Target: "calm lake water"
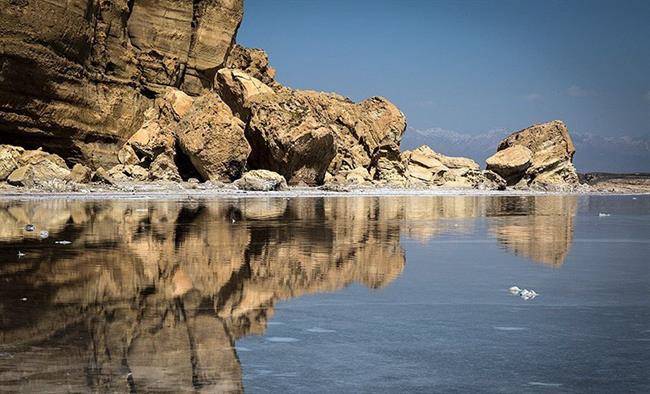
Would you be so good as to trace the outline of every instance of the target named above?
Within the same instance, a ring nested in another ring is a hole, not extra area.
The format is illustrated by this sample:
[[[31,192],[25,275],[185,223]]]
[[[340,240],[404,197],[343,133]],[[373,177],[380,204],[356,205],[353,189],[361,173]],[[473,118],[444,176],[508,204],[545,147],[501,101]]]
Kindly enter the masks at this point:
[[[78,201],[74,200],[0,201],[0,391],[74,392],[103,391],[311,392],[650,392],[650,196],[449,196],[385,197],[268,198],[168,201]],[[535,290],[540,296],[527,301],[507,291],[512,285]]]

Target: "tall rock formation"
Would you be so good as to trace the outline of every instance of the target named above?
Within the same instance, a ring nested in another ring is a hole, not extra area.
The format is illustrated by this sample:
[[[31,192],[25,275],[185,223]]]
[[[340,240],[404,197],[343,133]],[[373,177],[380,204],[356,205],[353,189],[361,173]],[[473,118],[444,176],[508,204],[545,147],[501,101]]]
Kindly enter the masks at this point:
[[[59,1],[32,0],[4,2],[0,10],[0,142],[34,149],[40,146],[65,158],[69,162],[75,161],[108,167],[117,163],[116,150],[142,125],[144,113],[162,86],[174,86],[192,94],[198,94],[202,88],[211,88],[214,74],[226,61],[243,15],[243,0],[204,0],[200,2],[189,0],[108,0],[104,1],[80,0]]]

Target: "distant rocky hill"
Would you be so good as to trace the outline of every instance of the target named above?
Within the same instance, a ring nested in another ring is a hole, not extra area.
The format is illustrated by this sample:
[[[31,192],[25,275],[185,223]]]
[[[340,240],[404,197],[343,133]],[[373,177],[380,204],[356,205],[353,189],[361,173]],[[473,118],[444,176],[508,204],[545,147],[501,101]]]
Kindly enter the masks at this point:
[[[576,149],[574,164],[580,173],[600,171],[625,173],[632,172],[647,172],[650,168],[650,135],[640,137],[622,136],[605,136],[588,133],[572,132],[571,136]],[[440,128],[422,129],[409,128],[404,135],[402,142],[402,149],[413,149],[421,145],[429,145],[437,151],[448,155],[469,157],[484,165],[485,159],[493,154],[500,141],[512,131],[504,130],[494,130],[478,134],[466,134]]]

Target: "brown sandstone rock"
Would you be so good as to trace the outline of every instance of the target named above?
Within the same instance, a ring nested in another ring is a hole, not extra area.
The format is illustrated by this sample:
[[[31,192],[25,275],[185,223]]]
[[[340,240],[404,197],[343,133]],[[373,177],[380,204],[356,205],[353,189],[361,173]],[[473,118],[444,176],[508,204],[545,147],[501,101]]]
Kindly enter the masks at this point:
[[[5,180],[12,172],[18,168],[18,158],[23,154],[24,150],[23,148],[13,146],[9,145],[0,145],[0,181]]]
[[[197,171],[207,180],[217,180],[228,181],[233,180],[240,176],[246,165],[246,160],[250,152],[250,147],[244,135],[244,123],[233,115],[229,107],[215,95],[210,92],[194,100],[193,106],[178,125],[176,131],[177,137],[181,148],[190,159]]]
[[[177,119],[181,119],[188,112],[191,107],[194,100],[193,98],[182,91],[172,88],[167,88],[167,89],[162,99],[169,104],[176,118]]]
[[[412,187],[421,187],[428,188],[433,187],[486,189],[499,190],[505,188],[505,181],[498,175],[490,171],[481,171],[473,160],[460,157],[449,157],[434,151],[429,146],[423,145],[412,151],[406,151],[401,154],[401,160],[406,167],[405,176],[408,185]]]
[[[100,167],[94,172],[92,179],[95,182],[104,183],[110,185],[114,185],[115,181],[104,168]]]
[[[251,98],[258,95],[274,93],[272,89],[259,80],[240,70],[234,69],[222,69],[217,72],[215,80],[215,88],[221,98],[230,107],[234,114],[245,122],[249,121],[250,115],[250,104]]]
[[[112,180],[117,181],[126,181],[131,180],[144,181],[148,179],[149,175],[146,169],[136,165],[117,165],[108,170],[108,175]]]
[[[61,181],[65,181],[69,180],[70,172],[68,168],[57,165],[55,161],[44,159],[42,160],[36,160],[32,163],[28,163],[24,164],[11,173],[7,179],[8,183],[13,185],[31,187],[55,180]]]
[[[31,0],[3,2],[0,13],[0,30],[3,34],[0,49],[0,142],[24,146],[43,146],[46,150],[88,165],[110,167],[117,164],[116,152],[141,125],[143,114],[153,103],[152,97],[163,92],[165,86],[180,86],[183,90],[196,94],[204,87],[211,88],[215,71],[225,63],[242,17],[244,3],[240,0],[205,0],[200,2],[188,0],[109,0],[99,1],[75,0],[63,1]]]
[[[140,160],[134,150],[130,144],[125,144],[118,152],[118,160],[120,164],[127,165],[132,165],[139,164]]]
[[[287,182],[283,176],[274,172],[266,170],[253,170],[247,172],[239,179],[234,182],[234,184],[239,190],[258,191],[278,191],[287,189]]]
[[[181,181],[181,177],[178,171],[178,169],[174,161],[170,156],[165,154],[161,154],[152,162],[149,171],[149,178],[153,180],[173,181],[177,182]]]
[[[276,95],[259,95],[251,98],[251,118],[246,132],[252,148],[249,164],[252,168],[267,168],[283,174],[291,184],[304,183],[309,185],[322,184],[326,170],[332,175],[359,167],[370,168],[373,155],[380,150],[390,151],[399,154],[399,141],[406,125],[403,114],[387,100],[377,97],[368,99],[356,104],[340,95],[282,88],[276,90]]]
[[[509,184],[516,184],[528,167],[530,167],[532,159],[532,152],[526,147],[522,145],[515,145],[499,151],[486,160],[487,169],[492,171],[498,174],[505,179],[509,181]]]
[[[91,181],[92,175],[92,171],[87,167],[81,164],[77,163],[73,167],[70,174],[70,180],[77,183],[87,183]]]
[[[527,147],[532,153],[531,165],[521,174],[519,183],[523,186],[550,188],[561,187],[573,187],[579,184],[578,176],[572,161],[575,149],[567,128],[563,122],[557,120],[551,122],[535,125],[512,134],[501,142],[497,150],[498,152],[517,145]]]
[[[226,68],[239,69],[245,72],[255,78],[272,87],[274,84],[274,80],[276,72],[269,64],[269,60],[267,55],[262,49],[250,48],[246,48],[238,44],[237,44],[232,48],[226,64]]]
[[[140,129],[130,137],[127,143],[141,157],[151,161],[159,154],[173,152],[175,140],[173,133],[169,126],[169,120],[160,117],[156,110],[151,109],[146,116],[146,120]]]

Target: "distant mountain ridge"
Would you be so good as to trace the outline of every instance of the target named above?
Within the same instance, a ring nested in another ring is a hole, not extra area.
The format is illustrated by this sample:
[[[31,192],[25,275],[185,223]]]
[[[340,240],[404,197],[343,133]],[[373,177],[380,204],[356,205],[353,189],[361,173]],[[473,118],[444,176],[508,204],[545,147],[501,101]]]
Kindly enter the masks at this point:
[[[579,172],[650,172],[650,135],[638,137],[628,136],[604,136],[591,133],[572,132],[571,136],[576,147],[574,162]],[[434,150],[447,155],[471,157],[484,167],[485,159],[494,154],[500,141],[512,132],[501,129],[492,130],[478,134],[467,134],[441,128],[417,129],[408,127],[401,144],[403,150],[412,149],[424,144],[428,145]]]

